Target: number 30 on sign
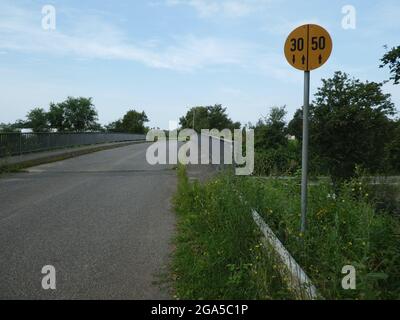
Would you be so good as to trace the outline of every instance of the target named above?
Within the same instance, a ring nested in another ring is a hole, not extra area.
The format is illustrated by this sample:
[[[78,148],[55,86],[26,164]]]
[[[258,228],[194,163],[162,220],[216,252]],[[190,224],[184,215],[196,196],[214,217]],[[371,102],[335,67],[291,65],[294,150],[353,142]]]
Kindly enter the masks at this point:
[[[285,44],[285,56],[288,61],[294,68],[305,71],[310,71],[321,67],[330,57],[332,50],[332,39],[328,32],[320,26],[313,24],[308,24],[296,28],[288,37]]]

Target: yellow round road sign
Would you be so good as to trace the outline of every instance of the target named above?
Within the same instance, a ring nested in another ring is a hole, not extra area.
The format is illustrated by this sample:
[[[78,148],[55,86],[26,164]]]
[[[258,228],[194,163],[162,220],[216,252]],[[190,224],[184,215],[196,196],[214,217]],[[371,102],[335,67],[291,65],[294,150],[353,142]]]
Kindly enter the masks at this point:
[[[304,25],[297,28],[290,34],[285,43],[285,55],[287,60],[293,67],[304,71],[308,71],[316,69],[322,66],[329,58],[331,54],[333,45],[331,37],[327,31],[320,26],[313,24],[307,24],[309,25]]]

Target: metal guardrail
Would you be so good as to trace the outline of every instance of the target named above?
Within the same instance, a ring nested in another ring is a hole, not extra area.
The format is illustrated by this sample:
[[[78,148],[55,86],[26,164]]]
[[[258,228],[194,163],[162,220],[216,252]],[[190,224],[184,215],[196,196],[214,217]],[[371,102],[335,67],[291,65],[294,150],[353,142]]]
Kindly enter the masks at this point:
[[[260,216],[256,210],[252,210],[253,221],[255,222],[264,236],[265,243],[266,247],[270,246],[276,254],[279,261],[283,264],[284,268],[280,268],[279,271],[284,279],[285,278],[295,294],[300,299],[315,300],[324,298],[320,295],[308,276],[274,233]]]
[[[319,299],[323,301],[324,297],[320,294],[319,294],[316,288],[308,276],[274,233],[256,210],[251,209],[253,220],[263,235],[262,241],[266,249],[271,248],[275,256],[283,267],[278,269],[281,275],[293,292],[299,299],[315,300]],[[247,201],[243,198],[241,193],[233,186],[233,191],[237,194],[240,201],[248,205]]]
[[[115,142],[134,141],[145,140],[145,135],[139,134],[111,133],[0,133],[0,157],[10,156],[33,152],[43,151],[76,146]]]

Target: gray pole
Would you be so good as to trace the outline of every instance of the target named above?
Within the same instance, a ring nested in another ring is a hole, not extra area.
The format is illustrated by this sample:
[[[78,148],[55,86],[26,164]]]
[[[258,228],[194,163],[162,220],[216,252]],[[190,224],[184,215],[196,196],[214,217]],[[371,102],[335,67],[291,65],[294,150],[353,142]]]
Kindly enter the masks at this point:
[[[303,132],[302,155],[302,173],[301,196],[301,233],[305,234],[304,233],[306,229],[307,205],[308,187],[308,153],[309,131],[308,127],[309,123],[309,110],[310,88],[310,71],[305,71],[304,78],[304,94],[303,117]]]

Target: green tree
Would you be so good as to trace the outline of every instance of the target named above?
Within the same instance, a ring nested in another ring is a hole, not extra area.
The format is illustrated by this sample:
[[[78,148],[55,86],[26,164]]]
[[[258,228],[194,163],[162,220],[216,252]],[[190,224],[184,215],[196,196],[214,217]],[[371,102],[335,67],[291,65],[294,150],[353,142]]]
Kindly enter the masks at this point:
[[[64,110],[65,121],[69,130],[79,132],[88,130],[95,125],[98,118],[97,112],[92,102],[92,98],[88,98],[80,97],[78,98],[68,97],[66,101],[62,102],[61,105]]]
[[[386,147],[386,161],[387,169],[392,172],[398,174],[400,171],[400,119],[393,123],[392,139],[387,142]],[[395,85],[400,84],[400,46],[397,46],[386,52],[386,53],[381,60],[380,68],[385,68],[383,67],[389,66],[391,76],[389,80],[393,80]],[[384,47],[387,49],[387,46]]]
[[[64,101],[57,104],[51,103],[48,117],[51,127],[58,129],[58,131],[70,131],[79,132],[98,129],[98,122],[97,124],[98,115],[91,98],[87,98],[81,97],[77,98],[69,97]]]
[[[64,104],[59,103],[61,104],[50,103],[50,108],[48,114],[48,118],[51,128],[57,129],[60,133],[61,132],[68,130],[65,116],[65,108]]]
[[[2,133],[6,133],[19,132],[20,130],[15,127],[12,123],[0,123],[0,132]]]
[[[27,121],[19,120],[15,121],[17,122],[11,123],[0,123],[0,132],[20,132],[22,128],[23,128],[27,127],[26,122]]]
[[[33,108],[27,115],[27,119],[26,126],[30,127],[34,132],[47,132],[49,129],[48,119],[46,111],[42,108]]]
[[[180,126],[183,128],[189,128],[193,129],[193,122],[194,124],[194,128],[198,133],[203,129],[216,129],[220,130],[227,129],[239,129],[241,126],[239,122],[234,122],[228,117],[226,110],[228,109],[221,107],[223,106],[219,104],[212,106],[199,106],[192,108],[188,111],[186,115],[180,118]]]
[[[291,121],[289,122],[287,130],[289,134],[296,137],[297,139],[302,140],[303,120],[303,113],[302,109],[297,109]]]
[[[112,122],[105,126],[106,130],[110,132],[123,132],[124,130],[122,128],[122,121],[121,119],[113,122]]]
[[[387,143],[385,146],[386,162],[386,164],[388,172],[391,172],[395,174],[399,174],[400,172],[400,119],[397,119],[399,120],[392,122],[393,125],[391,133],[391,138]]]
[[[188,128],[193,129],[199,132],[203,129],[211,129],[209,122],[208,115],[208,108],[203,106],[198,106],[190,109],[185,116],[181,117],[179,123],[182,128]]]
[[[89,131],[94,132],[104,132],[107,130],[99,123],[95,122],[95,123],[89,126],[88,129]]]
[[[216,105],[207,107],[209,127],[212,129],[216,129],[220,130],[227,129],[239,129],[241,125],[240,124],[239,122],[233,122],[228,116],[226,111],[227,109],[222,107],[222,105]]]
[[[281,146],[287,146],[288,142],[286,124],[285,120],[286,112],[285,106],[281,107],[275,107],[271,108],[270,112],[268,117],[264,119],[260,119],[254,128],[255,130],[255,146],[257,149],[261,149],[265,150],[270,149],[275,149]]]
[[[123,131],[126,132],[133,133],[142,134],[146,133],[146,130],[145,123],[150,121],[144,111],[140,113],[134,110],[129,110],[123,117],[121,122]]]
[[[297,141],[289,141],[288,136],[288,129],[285,121],[286,111],[286,107],[272,107],[268,116],[259,120],[255,126],[249,126],[255,130],[255,173],[261,175],[281,175],[292,174],[299,168],[300,162],[300,143]]]
[[[380,68],[385,68],[383,67],[389,66],[390,71],[391,75],[390,80],[393,80],[395,85],[400,83],[400,46],[398,46],[393,48],[386,53],[381,60],[381,63]]]
[[[145,112],[138,112],[134,110],[129,110],[123,117],[123,118],[116,121],[110,123],[106,126],[106,130],[112,132],[122,132],[131,133],[144,134],[149,130],[145,125],[149,120]]]
[[[323,83],[316,94],[313,106],[310,110],[310,145],[313,151],[326,163],[333,180],[342,180],[353,176],[357,164],[373,172],[379,171],[382,167],[385,145],[390,138],[390,118],[395,112],[394,104],[390,101],[390,95],[382,92],[382,83],[366,82],[350,78],[346,73],[336,72],[332,78],[322,80]]]

